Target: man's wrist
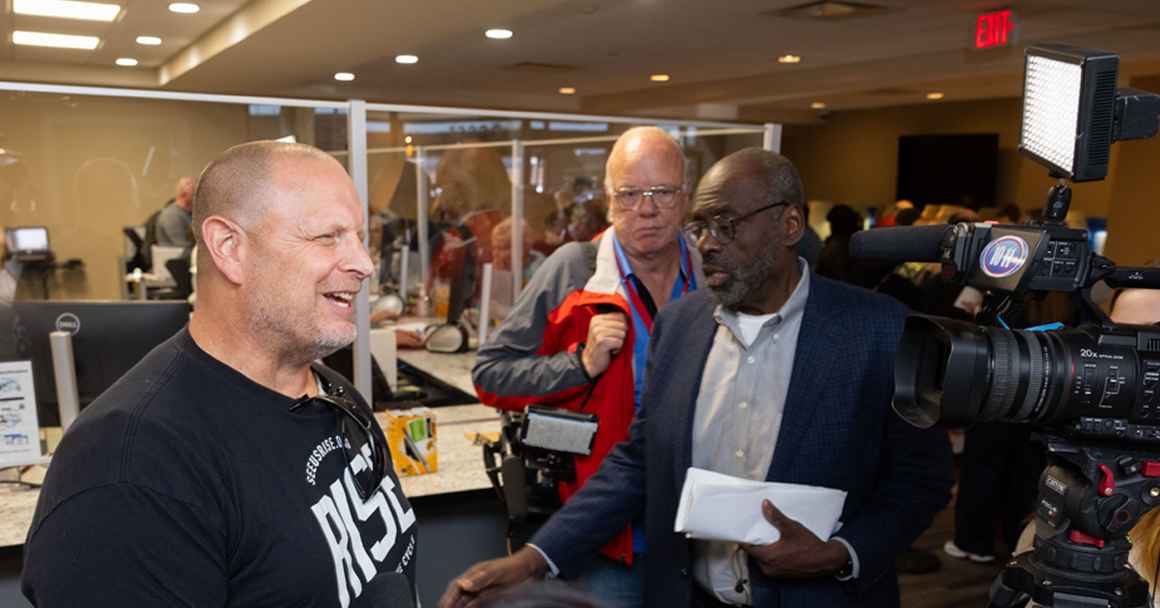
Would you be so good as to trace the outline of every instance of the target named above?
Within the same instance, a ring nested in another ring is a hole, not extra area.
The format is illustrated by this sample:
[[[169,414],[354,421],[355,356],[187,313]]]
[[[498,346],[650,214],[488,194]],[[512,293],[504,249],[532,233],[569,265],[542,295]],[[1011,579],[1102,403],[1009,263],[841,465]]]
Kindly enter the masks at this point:
[[[518,551],[513,557],[518,558],[528,578],[543,578],[548,572],[550,568],[543,554],[535,548],[529,546],[525,546]]]
[[[586,343],[581,342],[576,345],[575,351],[580,367],[587,381],[591,383],[595,381],[595,377],[589,372],[588,365],[585,356]]]
[[[844,543],[836,540],[829,540],[826,544],[826,549],[825,553],[826,557],[826,573],[830,575],[839,576],[846,574],[852,564],[851,556],[847,547]]]

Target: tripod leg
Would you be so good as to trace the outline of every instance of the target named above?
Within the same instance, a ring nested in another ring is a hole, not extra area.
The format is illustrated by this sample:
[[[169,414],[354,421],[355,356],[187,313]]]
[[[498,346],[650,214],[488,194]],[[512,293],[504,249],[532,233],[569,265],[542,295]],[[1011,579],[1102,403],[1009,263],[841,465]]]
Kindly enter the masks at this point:
[[[1004,573],[1000,573],[993,581],[990,590],[988,608],[1021,608],[1027,604],[1030,598],[1029,595],[1010,586],[1006,583]]]

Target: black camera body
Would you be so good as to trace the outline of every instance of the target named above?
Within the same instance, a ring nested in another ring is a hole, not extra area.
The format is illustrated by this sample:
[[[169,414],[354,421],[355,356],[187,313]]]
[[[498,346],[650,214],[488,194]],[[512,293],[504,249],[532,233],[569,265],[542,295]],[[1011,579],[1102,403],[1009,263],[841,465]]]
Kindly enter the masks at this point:
[[[1160,444],[1160,327],[1115,325],[1090,302],[1090,286],[1100,279],[1114,285],[1160,286],[1158,269],[1121,269],[1090,251],[1086,232],[1057,224],[1017,225],[960,224],[946,227],[935,258],[942,263],[944,277],[987,292],[987,304],[980,316],[981,324],[923,315],[912,315],[906,322],[895,366],[895,409],[905,420],[924,428],[940,422],[957,426],[982,421],[1029,422],[1072,437],[1091,437]],[[1009,303],[1026,292],[1070,292],[1089,322],[1074,329],[1008,329],[986,325],[999,322]]]
[[[1120,268],[1090,250],[1086,231],[1068,228],[1064,223],[1072,197],[1067,181],[1100,180],[1106,175],[1113,141],[1153,137],[1160,129],[1160,94],[1116,88],[1119,56],[1104,51],[1051,44],[1026,48],[1019,152],[1046,166],[1058,182],[1048,193],[1042,222],[1030,226],[974,224],[888,228],[855,234],[850,246],[853,258],[940,263],[945,278],[983,290],[983,306],[974,323],[916,314],[907,319],[895,363],[895,411],[909,423],[925,428],[941,423],[959,425],[988,421],[1023,422],[1036,426],[1046,445],[1049,465],[1040,480],[1033,551],[1015,556],[992,585],[989,606],[1007,608],[1032,600],[1043,606],[1107,606],[1111,608],[1142,608],[1150,604],[1147,584],[1127,566],[1130,546],[1127,534],[1142,515],[1160,503],[1160,327],[1116,325],[1091,302],[1091,287],[1101,280],[1111,287],[1160,288],[1160,268]],[[1071,294],[1081,321],[1077,328],[1046,327],[1010,330],[1002,318],[1027,293],[1060,292]]]
[[[1086,286],[1085,282],[1092,270],[1092,259],[1087,232],[1057,224],[1024,225],[978,224],[963,223],[952,226],[947,234],[947,242],[941,253],[944,275],[956,282],[970,285],[980,289],[1012,293],[1031,291],[1052,291],[1073,292]]]

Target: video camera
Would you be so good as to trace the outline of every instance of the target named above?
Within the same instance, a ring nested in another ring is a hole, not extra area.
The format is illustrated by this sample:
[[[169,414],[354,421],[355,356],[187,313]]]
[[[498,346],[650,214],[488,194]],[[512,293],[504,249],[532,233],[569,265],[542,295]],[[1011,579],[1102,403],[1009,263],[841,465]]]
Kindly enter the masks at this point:
[[[984,291],[984,305],[975,323],[915,314],[907,318],[895,362],[894,410],[909,423],[926,429],[936,424],[962,425],[988,421],[1025,422],[1037,426],[1048,451],[1048,465],[1040,479],[1036,513],[1035,550],[1015,557],[992,586],[990,606],[1018,606],[1030,599],[1043,606],[1147,606],[1148,586],[1126,565],[1130,546],[1126,535],[1142,516],[1160,502],[1160,327],[1116,325],[1092,302],[1091,287],[1100,280],[1112,287],[1160,288],[1160,268],[1121,268],[1089,249],[1087,232],[1063,225],[1072,196],[1067,181],[1095,181],[1106,177],[1112,141],[1152,137],[1157,133],[1160,96],[1131,89],[1116,90],[1118,55],[1062,45],[1041,45],[1026,49],[1020,152],[1047,166],[1059,183],[1050,189],[1043,220],[1029,225],[969,224],[889,228],[857,233],[850,243],[854,258],[939,263],[945,278]],[[1002,317],[1024,294],[1050,291],[1070,293],[1082,320],[1077,328],[1042,327],[1010,330]]]
[[[1048,222],[1034,225],[963,224],[881,229],[855,235],[852,245],[855,257],[872,258],[892,257],[900,245],[913,251],[907,260],[941,262],[944,278],[980,289],[989,297],[979,320],[984,323],[1002,323],[1002,313],[1015,297],[1028,292],[1058,291],[1075,294],[1077,307],[1091,323],[1066,331],[1011,330],[916,314],[907,319],[895,369],[895,410],[908,422],[924,428],[940,423],[955,425],[987,421],[1027,422],[1051,426],[1065,435],[1122,438],[1160,444],[1160,327],[1115,326],[1090,300],[1090,286],[1102,280],[1112,287],[1160,287],[1160,268],[1117,268],[1110,261],[1089,251],[1087,232]]]

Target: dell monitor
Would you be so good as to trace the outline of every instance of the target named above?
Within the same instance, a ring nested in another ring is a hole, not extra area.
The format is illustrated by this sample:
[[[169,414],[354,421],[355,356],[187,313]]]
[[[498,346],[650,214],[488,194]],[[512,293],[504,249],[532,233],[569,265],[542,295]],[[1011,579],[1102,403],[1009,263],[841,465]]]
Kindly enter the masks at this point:
[[[4,323],[0,327],[0,354],[4,360],[30,360],[32,364],[40,427],[59,426],[60,422],[49,337],[50,332],[61,330],[71,333],[80,406],[84,408],[126,373],[154,348],[182,329],[189,320],[189,307],[185,302],[63,301],[18,301],[0,311]]]

